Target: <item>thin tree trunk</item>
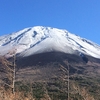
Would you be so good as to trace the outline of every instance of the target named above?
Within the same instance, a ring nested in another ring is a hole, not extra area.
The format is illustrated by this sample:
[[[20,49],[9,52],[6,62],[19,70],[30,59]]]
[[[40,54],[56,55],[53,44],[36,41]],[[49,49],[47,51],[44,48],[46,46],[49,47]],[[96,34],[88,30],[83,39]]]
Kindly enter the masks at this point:
[[[68,100],[69,100],[69,61],[68,63]]]
[[[12,91],[14,95],[15,93],[15,78],[16,72],[15,69],[16,69],[15,65],[16,67],[15,62],[15,53],[14,56],[14,63],[13,76],[13,84],[12,88],[13,90]]]

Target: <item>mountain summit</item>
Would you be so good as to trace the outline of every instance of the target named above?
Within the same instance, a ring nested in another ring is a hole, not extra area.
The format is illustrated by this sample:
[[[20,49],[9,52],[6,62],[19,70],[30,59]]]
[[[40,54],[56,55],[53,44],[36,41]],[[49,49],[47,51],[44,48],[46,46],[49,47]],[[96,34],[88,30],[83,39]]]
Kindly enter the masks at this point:
[[[23,57],[32,55],[46,52],[50,52],[54,51],[67,53],[70,54],[85,54],[93,57],[100,58],[100,46],[94,43],[89,40],[82,38],[76,35],[72,34],[66,30],[63,30],[55,28],[47,27],[38,26],[34,27],[26,28],[22,30],[8,35],[2,36],[0,38],[0,55],[2,55],[11,56],[11,52],[14,51],[21,56],[23,56]]]

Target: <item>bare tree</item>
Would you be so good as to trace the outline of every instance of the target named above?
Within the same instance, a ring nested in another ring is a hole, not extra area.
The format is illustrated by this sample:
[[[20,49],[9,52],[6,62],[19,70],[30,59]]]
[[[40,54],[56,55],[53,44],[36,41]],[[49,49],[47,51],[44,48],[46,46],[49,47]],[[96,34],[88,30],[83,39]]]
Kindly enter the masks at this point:
[[[69,62],[67,60],[68,72],[68,100],[69,100]]]
[[[15,81],[16,77],[16,62],[15,64],[16,58],[16,53],[17,49],[14,49],[10,51],[9,54],[13,56],[13,71],[12,84],[12,93],[16,94],[15,93],[15,83],[16,79]]]
[[[6,54],[13,58],[13,61],[12,62],[8,61],[5,57],[1,57],[3,58],[2,61],[3,67],[5,67],[6,71],[6,78],[3,79],[5,80],[3,80],[5,85],[6,85],[12,88],[12,93],[15,94],[15,83],[16,79],[15,81],[16,77],[16,61],[15,63],[16,59],[16,49],[14,49],[10,51]]]

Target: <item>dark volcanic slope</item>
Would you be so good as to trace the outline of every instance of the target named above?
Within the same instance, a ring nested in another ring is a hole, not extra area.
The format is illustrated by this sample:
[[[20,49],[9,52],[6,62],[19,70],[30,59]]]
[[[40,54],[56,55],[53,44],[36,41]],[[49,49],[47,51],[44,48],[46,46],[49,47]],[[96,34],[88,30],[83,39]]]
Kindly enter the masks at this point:
[[[70,63],[85,63],[86,62],[87,64],[88,61],[100,63],[100,60],[92,57],[86,56],[87,62],[84,60],[86,59],[84,59],[80,56],[68,54],[60,52],[48,52],[46,53],[42,53],[30,56],[22,58],[17,58],[17,64],[21,66],[21,67],[24,66],[22,67],[26,66],[39,65],[43,66],[42,65],[52,62],[59,62],[59,63],[64,61],[62,60],[65,60],[69,62]]]
[[[48,52],[46,53],[42,53],[34,55],[27,57],[22,58],[18,58],[17,64],[21,66],[22,67],[26,66],[39,65],[43,66],[44,65],[48,63],[59,62],[59,63],[63,61],[64,60],[68,60],[70,62],[78,62],[76,63],[81,62],[83,62],[82,58],[80,56],[72,55],[64,53],[58,52]]]
[[[88,56],[83,57],[75,55],[65,54],[67,53],[55,52],[49,52],[47,53],[43,53],[34,55],[24,58],[18,58],[17,56],[16,63],[16,80],[31,81],[31,82],[40,81],[41,78],[41,81],[51,81],[49,80],[53,77],[57,77],[58,78],[62,76],[63,77],[67,75],[68,69],[68,64],[69,66],[69,70],[70,76],[81,76],[79,75],[86,77],[99,78],[100,76],[100,59],[98,59]],[[0,68],[1,77],[4,76],[5,76],[6,72],[5,66],[4,68],[2,64],[1,63]]]
[[[70,74],[79,74],[92,76],[92,75],[96,76],[100,75],[100,60],[89,56],[85,56],[84,58],[80,56],[67,54],[66,53],[56,52],[50,52],[46,53],[38,54],[24,58],[17,58],[17,68],[19,69],[18,71],[27,69],[27,70],[22,73],[24,74],[26,74],[28,70],[29,69],[27,68],[31,68],[29,70],[32,71],[32,70],[34,71],[38,69],[41,74],[40,76],[43,78],[41,79],[45,78],[41,76],[43,75],[44,77],[44,73],[47,77],[48,76],[48,72],[51,74],[52,76],[52,72],[54,75],[54,70],[56,71],[55,74],[57,73],[61,66],[63,66],[67,71],[68,67],[69,64],[70,68],[69,66],[70,72]],[[38,74],[39,73],[35,74],[37,78]],[[30,71],[30,77],[32,73]],[[24,75],[24,76],[25,77],[27,75]],[[49,71],[47,72],[47,69]],[[45,74],[46,72],[47,74],[47,75]],[[34,77],[34,75],[31,76]],[[62,72],[63,74],[63,71]]]

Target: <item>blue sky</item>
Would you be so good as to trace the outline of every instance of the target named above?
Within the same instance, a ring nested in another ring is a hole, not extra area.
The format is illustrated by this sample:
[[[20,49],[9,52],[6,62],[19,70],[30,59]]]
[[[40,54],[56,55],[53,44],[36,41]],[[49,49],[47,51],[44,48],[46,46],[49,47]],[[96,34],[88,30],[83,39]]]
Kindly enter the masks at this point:
[[[22,29],[27,27],[36,26],[48,26],[57,28],[64,29],[68,30],[70,32],[80,36],[88,39],[99,44],[100,44],[100,0],[0,0],[0,35],[8,34]]]

